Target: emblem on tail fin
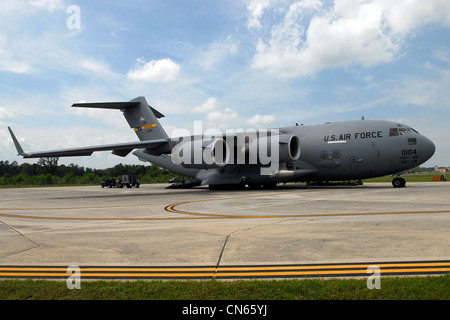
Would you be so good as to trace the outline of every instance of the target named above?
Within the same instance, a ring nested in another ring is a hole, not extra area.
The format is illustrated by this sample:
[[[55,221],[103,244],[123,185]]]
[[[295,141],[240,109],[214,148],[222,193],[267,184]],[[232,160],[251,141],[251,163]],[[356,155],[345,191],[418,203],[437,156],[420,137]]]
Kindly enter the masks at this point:
[[[143,127],[134,128],[134,131],[137,132],[143,130],[144,130],[158,126],[155,124],[149,124],[151,125],[141,126]]]

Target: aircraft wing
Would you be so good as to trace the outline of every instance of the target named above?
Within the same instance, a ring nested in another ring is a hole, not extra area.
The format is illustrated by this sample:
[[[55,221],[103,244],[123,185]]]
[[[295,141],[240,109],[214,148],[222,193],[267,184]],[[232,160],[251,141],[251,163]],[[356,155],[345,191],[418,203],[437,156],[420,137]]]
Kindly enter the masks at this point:
[[[8,127],[10,133],[19,155],[23,156],[25,158],[57,157],[89,156],[94,152],[99,151],[108,151],[112,150],[113,154],[124,157],[133,150],[135,149],[154,148],[168,142],[168,139],[161,139],[123,143],[102,145],[85,147],[53,150],[33,152],[24,152],[21,146],[10,127]]]

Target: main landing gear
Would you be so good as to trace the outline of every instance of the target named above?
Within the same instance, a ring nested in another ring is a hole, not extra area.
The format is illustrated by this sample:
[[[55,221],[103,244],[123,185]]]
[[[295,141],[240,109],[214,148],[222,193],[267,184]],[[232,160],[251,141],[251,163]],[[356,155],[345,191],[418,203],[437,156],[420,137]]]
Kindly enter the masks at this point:
[[[400,177],[397,177],[393,179],[392,184],[394,188],[401,188],[406,186],[406,181],[405,179]]]

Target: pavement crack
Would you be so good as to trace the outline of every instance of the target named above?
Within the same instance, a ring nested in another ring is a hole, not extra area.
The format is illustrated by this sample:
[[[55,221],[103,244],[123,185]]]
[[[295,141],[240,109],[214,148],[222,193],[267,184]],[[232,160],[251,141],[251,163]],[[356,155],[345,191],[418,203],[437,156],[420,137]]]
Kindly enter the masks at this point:
[[[26,239],[34,244],[38,247],[41,246],[33,240],[26,236],[22,233],[16,229],[5,222],[1,220],[0,221],[0,222],[13,231]]]
[[[235,235],[233,234],[244,232],[250,230],[257,229],[257,228],[270,226],[282,223],[283,223],[287,220],[281,220],[266,224],[261,224],[250,227],[244,229],[236,230],[232,232],[227,235],[223,244],[217,261],[215,266],[214,277],[215,278],[217,273],[218,273],[225,249],[231,236]],[[295,220],[293,219],[287,219],[290,220]]]
[[[218,269],[220,266],[223,255],[229,239],[233,234],[244,231],[252,229],[254,227],[252,227],[241,230],[236,230],[232,232],[227,235],[224,242],[215,267],[215,275],[218,271]]]

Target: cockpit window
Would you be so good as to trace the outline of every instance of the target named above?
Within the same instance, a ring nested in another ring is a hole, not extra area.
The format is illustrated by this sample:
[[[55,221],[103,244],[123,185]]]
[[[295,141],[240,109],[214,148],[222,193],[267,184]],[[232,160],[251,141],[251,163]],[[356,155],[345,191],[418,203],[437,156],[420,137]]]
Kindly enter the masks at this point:
[[[390,136],[399,136],[404,135],[410,133],[420,134],[417,131],[412,128],[408,128],[400,127],[398,128],[390,128],[389,133]]]
[[[390,131],[390,136],[398,136],[399,134],[398,129],[396,128],[391,128]]]

